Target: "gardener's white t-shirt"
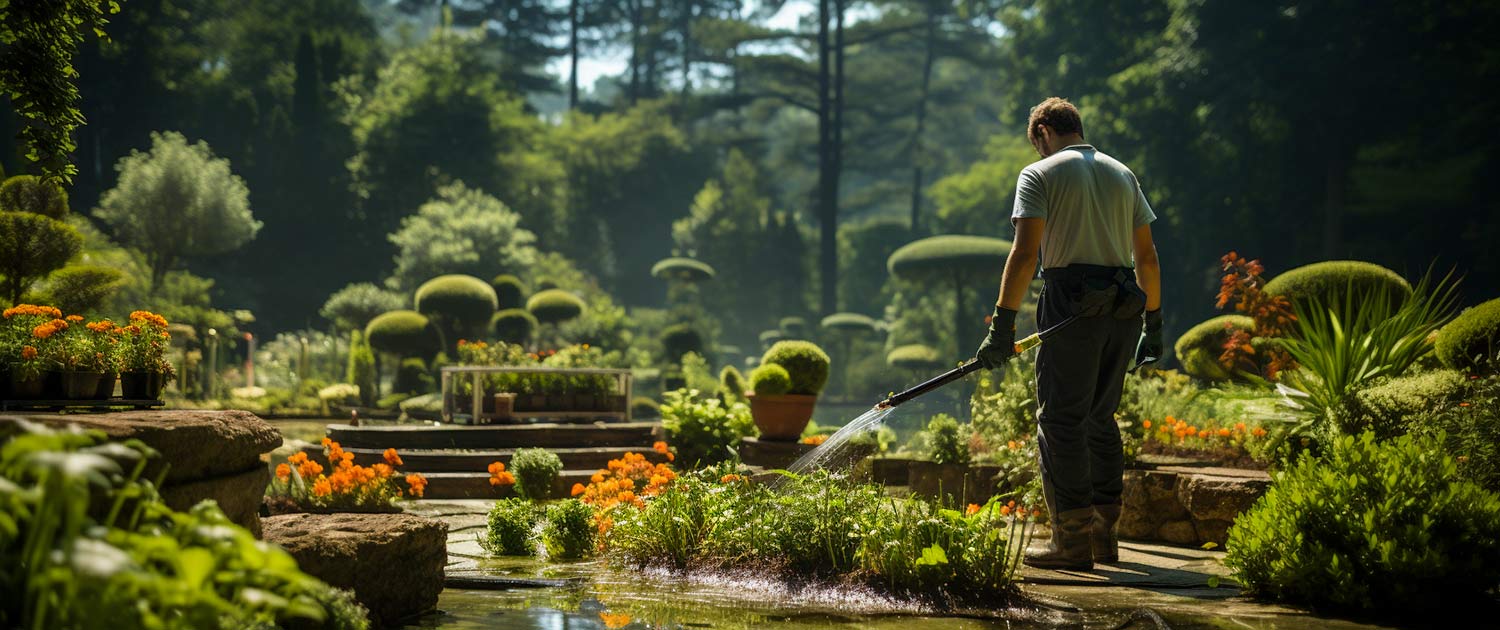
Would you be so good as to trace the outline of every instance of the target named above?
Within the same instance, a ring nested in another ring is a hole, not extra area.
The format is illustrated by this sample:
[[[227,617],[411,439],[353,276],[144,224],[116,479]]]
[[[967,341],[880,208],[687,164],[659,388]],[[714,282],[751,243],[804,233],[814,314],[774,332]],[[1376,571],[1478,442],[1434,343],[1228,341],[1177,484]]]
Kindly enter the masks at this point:
[[[1012,218],[1041,218],[1046,220],[1041,249],[1042,267],[1046,269],[1078,263],[1118,267],[1134,267],[1132,236],[1135,227],[1153,222],[1156,218],[1133,172],[1122,163],[1086,144],[1067,147],[1024,168],[1018,179]]]

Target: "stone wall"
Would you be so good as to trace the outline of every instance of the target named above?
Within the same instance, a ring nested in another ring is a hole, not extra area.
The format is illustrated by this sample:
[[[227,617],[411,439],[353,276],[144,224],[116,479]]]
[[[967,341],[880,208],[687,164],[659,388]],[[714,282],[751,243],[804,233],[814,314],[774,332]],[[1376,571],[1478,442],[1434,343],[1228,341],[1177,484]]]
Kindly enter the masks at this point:
[[[1250,507],[1269,488],[1270,478],[1264,471],[1221,468],[1162,467],[1154,469],[1126,470],[1124,480],[1123,507],[1119,530],[1120,538],[1196,546],[1211,542],[1221,546],[1225,544],[1228,530],[1237,515]]]

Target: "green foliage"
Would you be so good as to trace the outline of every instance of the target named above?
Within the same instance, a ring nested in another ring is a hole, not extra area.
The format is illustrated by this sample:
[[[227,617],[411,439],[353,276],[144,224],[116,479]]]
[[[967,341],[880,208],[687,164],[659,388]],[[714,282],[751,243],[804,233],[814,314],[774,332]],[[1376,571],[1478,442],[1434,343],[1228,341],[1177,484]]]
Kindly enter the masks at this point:
[[[889,294],[885,289],[888,276],[885,265],[891,254],[900,247],[911,241],[913,234],[907,222],[888,219],[877,219],[866,221],[842,221],[838,232],[839,252],[839,285],[840,303],[847,311],[877,313],[888,305]]]
[[[415,357],[409,357],[402,360],[398,366],[392,385],[392,393],[406,393],[414,395],[433,392],[435,386],[432,376],[425,361],[421,358]]]
[[[820,347],[810,341],[790,340],[776,342],[761,358],[762,364],[776,364],[785,368],[790,377],[790,387],[787,393],[799,395],[816,395],[821,392],[828,379],[830,358]]]
[[[893,275],[907,279],[921,281],[935,278],[949,282],[954,277],[973,273],[987,276],[999,274],[1012,245],[1007,241],[996,238],[968,235],[940,235],[911,242],[896,250],[887,261],[887,269]]]
[[[254,238],[263,225],[253,217],[249,203],[249,191],[243,180],[232,172],[228,160],[216,157],[205,142],[190,144],[181,132],[151,133],[152,146],[149,152],[133,151],[116,165],[119,176],[115,187],[104,194],[94,215],[110,227],[115,238],[143,253],[152,274],[151,288],[157,288],[167,273],[184,258],[210,256],[235,250]]]
[[[1412,287],[1407,280],[1392,270],[1372,263],[1348,260],[1318,262],[1286,271],[1267,282],[1263,290],[1268,294],[1286,296],[1297,306],[1308,306],[1313,299],[1324,305],[1335,305],[1343,303],[1351,292],[1357,296],[1369,296],[1399,306],[1412,292]]]
[[[438,337],[427,317],[415,311],[407,310],[398,310],[382,314],[372,319],[365,329],[365,336],[370,346],[378,351],[404,356],[431,357],[440,350]]]
[[[704,467],[736,457],[736,450],[742,437],[755,435],[755,428],[747,406],[742,403],[727,404],[715,397],[705,396],[697,389],[681,389],[665,393],[659,410],[667,440],[676,450],[678,464],[692,468]]]
[[[83,241],[77,231],[66,223],[37,214],[14,212],[0,212],[0,274],[4,279],[2,297],[14,304],[19,303],[23,295],[32,284],[65,265],[82,249]]]
[[[592,554],[596,548],[595,539],[596,528],[593,523],[594,514],[592,508],[576,499],[566,499],[549,505],[545,512],[545,524],[541,532],[541,538],[550,558],[563,559],[573,559],[582,558]]]
[[[462,275],[477,276],[473,281],[483,285],[494,300],[495,290],[479,278],[492,277],[498,270],[524,268],[536,263],[535,234],[521,227],[521,217],[499,200],[480,189],[466,187],[461,181],[437,188],[437,197],[422,204],[415,214],[403,218],[399,229],[389,235],[389,241],[398,248],[393,278],[401,287],[409,289],[438,276]],[[466,285],[462,287],[446,286],[450,290],[461,290],[464,294],[481,292]]]
[[[0,182],[0,211],[27,212],[61,220],[69,213],[68,194],[57,181],[50,181],[33,175],[18,175]]]
[[[1372,431],[1382,439],[1405,433],[1412,419],[1430,410],[1446,408],[1461,400],[1467,392],[1466,378],[1460,371],[1438,370],[1390,378],[1354,392],[1336,413],[1341,414],[1340,424],[1349,432]]]
[[[331,295],[321,308],[320,314],[333,323],[339,330],[364,330],[371,320],[384,313],[406,308],[407,300],[402,294],[381,288],[371,283],[351,283]]]
[[[960,423],[950,415],[940,413],[932,417],[923,430],[926,435],[927,452],[926,457],[939,464],[966,464],[970,461],[969,445],[970,427]]]
[[[944,364],[938,351],[932,347],[922,344],[910,344],[893,348],[886,356],[886,363],[891,367],[921,371],[941,368]]]
[[[998,375],[992,371],[980,374],[979,383],[970,399],[971,428],[987,444],[993,446],[1004,445],[1013,440],[1022,440],[1036,433],[1036,400],[1034,391],[1035,365],[1034,354],[1022,354],[1013,359],[1010,365]]]
[[[546,324],[554,324],[567,321],[578,317],[583,313],[587,306],[583,300],[573,293],[562,289],[547,289],[536,293],[528,300],[526,306],[527,310],[533,314],[539,322]]]
[[[490,324],[491,331],[499,341],[511,344],[524,344],[532,335],[539,325],[537,319],[529,312],[520,308],[509,308],[496,312],[492,318]]]
[[[1018,173],[1037,159],[1035,151],[1028,143],[1023,133],[1008,132],[994,135],[985,143],[983,159],[968,165],[966,170],[952,174],[935,182],[930,190],[938,222],[947,229],[973,233],[982,233],[994,230],[995,208],[1009,208],[1012,204]]]
[[[491,286],[477,277],[455,274],[436,277],[423,283],[415,293],[416,310],[429,318],[446,332],[445,339],[449,352],[455,347],[458,339],[475,336],[488,325],[496,310],[497,302],[496,294]]]
[[[713,267],[701,261],[684,257],[669,257],[656,262],[651,269],[651,276],[659,278],[684,282],[702,282],[713,279],[716,275]]]
[[[820,323],[821,328],[847,333],[862,333],[875,332],[877,328],[875,320],[864,314],[848,312],[841,312],[832,314],[823,318]]]
[[[542,512],[534,502],[521,498],[506,498],[498,501],[488,512],[486,531],[478,537],[481,545],[488,553],[499,555],[528,556],[535,553],[533,533],[542,516]]]
[[[1194,326],[1179,336],[1174,347],[1175,354],[1183,372],[1206,381],[1223,381],[1233,377],[1218,360],[1224,349],[1224,344],[1233,330],[1254,331],[1254,320],[1247,316],[1230,314],[1218,316]]]
[[[1443,364],[1454,369],[1481,370],[1489,372],[1500,370],[1500,297],[1467,309],[1438,332],[1435,349]]]
[[[376,385],[377,378],[374,352],[360,330],[356,329],[350,332],[349,356],[346,381],[359,387],[361,403],[367,407],[373,405],[378,392]]]
[[[534,501],[541,501],[551,496],[553,485],[563,467],[561,459],[555,454],[543,448],[523,448],[516,451],[512,458],[508,470],[516,477],[515,490],[520,497]]]
[[[787,340],[804,340],[808,338],[809,334],[809,330],[807,322],[804,318],[795,316],[782,317],[778,322],[778,329],[782,334],[782,339]]]
[[[712,392],[717,390],[718,381],[712,373],[709,363],[702,355],[690,352],[681,356],[681,374],[684,381],[685,387],[703,392]]]
[[[100,432],[56,431],[23,422],[0,452],[0,580],[13,595],[0,602],[0,624],[10,627],[61,628],[129,627],[170,629],[292,627],[356,630],[369,627],[362,610],[346,595],[299,570],[294,559],[283,550],[257,541],[252,534],[228,520],[216,505],[208,500],[183,513],[168,508],[156,491],[157,484],[140,477],[156,453],[138,441],[105,444]]]
[[[46,285],[47,302],[67,313],[74,314],[90,313],[98,311],[110,300],[125,281],[122,273],[113,268],[96,265],[77,264],[65,266],[49,276]]]
[[[683,355],[689,353],[703,354],[703,336],[688,323],[671,325],[664,329],[661,336],[665,359],[673,363],[680,361]]]
[[[745,395],[748,385],[743,374],[735,366],[727,365],[720,371],[718,392],[721,399],[727,404],[738,402],[747,402]]]
[[[1500,582],[1500,496],[1459,478],[1457,463],[1443,450],[1441,440],[1405,436],[1383,444],[1367,433],[1360,436],[1341,436],[1329,442],[1325,460],[1306,456],[1275,476],[1270,490],[1248,511],[1239,516],[1229,534],[1225,564],[1234,570],[1235,578],[1253,594],[1317,608],[1408,613],[1448,607],[1454,602],[1481,602]]]
[[[497,308],[501,310],[512,309],[520,309],[524,308],[527,290],[525,285],[521,279],[511,274],[501,274],[494,277],[490,283],[497,296]]]
[[[757,395],[768,396],[774,396],[787,394],[791,387],[791,377],[787,370],[779,364],[765,364],[753,369],[749,377],[751,390]]]
[[[632,418],[638,419],[643,418],[651,418],[658,417],[660,413],[660,405],[653,399],[641,396],[636,396],[630,402],[630,409]]]

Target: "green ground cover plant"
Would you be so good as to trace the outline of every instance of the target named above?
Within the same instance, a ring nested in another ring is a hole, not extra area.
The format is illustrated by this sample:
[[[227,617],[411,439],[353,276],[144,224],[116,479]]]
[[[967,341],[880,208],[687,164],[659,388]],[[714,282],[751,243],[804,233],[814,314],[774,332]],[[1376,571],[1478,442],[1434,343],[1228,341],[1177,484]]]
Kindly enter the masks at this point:
[[[540,534],[541,540],[550,558],[563,559],[580,559],[595,552],[595,542],[596,528],[594,522],[594,512],[592,508],[576,499],[566,499],[547,505],[545,512],[545,521]]]
[[[550,496],[552,487],[563,467],[561,459],[555,454],[543,448],[524,448],[516,451],[511,460],[509,468],[515,479],[515,491],[520,497],[536,501],[544,500]]]
[[[526,499],[513,497],[499,500],[488,512],[486,531],[478,536],[481,547],[491,554],[524,556],[531,555],[535,552],[533,537],[536,526],[543,514],[536,504]]]
[[[742,437],[755,435],[756,430],[747,405],[738,402],[726,404],[715,396],[707,396],[697,389],[680,389],[666,393],[659,410],[667,440],[676,450],[678,461],[682,466],[693,467],[707,466],[735,457],[735,449]]]

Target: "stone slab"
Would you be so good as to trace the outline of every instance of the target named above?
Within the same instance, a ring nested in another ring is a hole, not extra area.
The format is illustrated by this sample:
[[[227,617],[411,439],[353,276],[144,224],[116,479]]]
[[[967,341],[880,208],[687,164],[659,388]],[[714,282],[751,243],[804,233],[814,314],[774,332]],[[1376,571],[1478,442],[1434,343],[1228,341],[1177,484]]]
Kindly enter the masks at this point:
[[[174,510],[186,511],[205,499],[214,500],[229,519],[248,530],[259,539],[263,535],[259,510],[271,473],[265,466],[257,466],[244,472],[215,478],[191,480],[175,484],[166,484],[161,488],[160,493],[165,503]]]
[[[145,478],[152,478],[168,463],[166,483],[226,476],[260,466],[261,455],[277,448],[282,442],[281,434],[275,427],[249,412],[236,410],[144,410],[101,414],[45,415],[26,415],[26,420],[54,426],[76,425],[83,428],[100,430],[114,440],[139,439],[161,453],[161,458],[146,469]]]

